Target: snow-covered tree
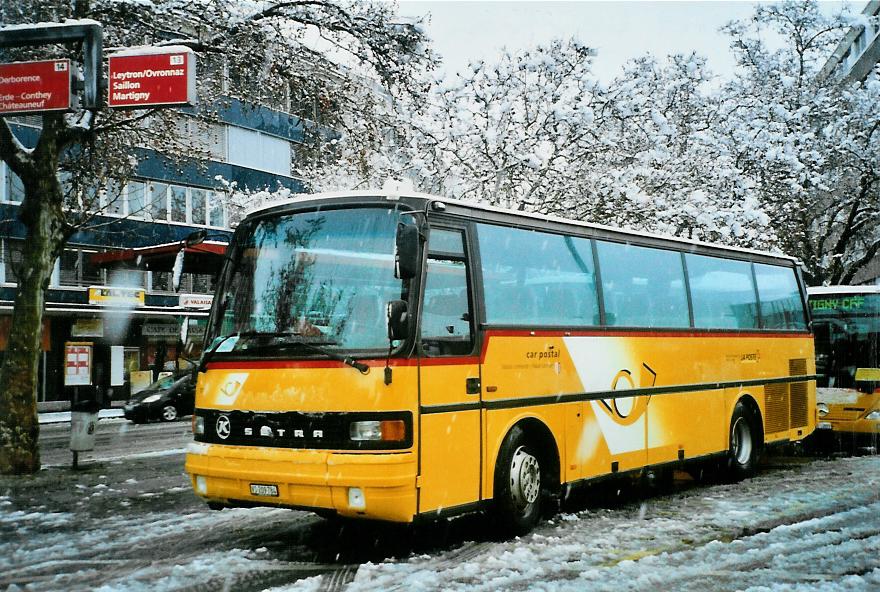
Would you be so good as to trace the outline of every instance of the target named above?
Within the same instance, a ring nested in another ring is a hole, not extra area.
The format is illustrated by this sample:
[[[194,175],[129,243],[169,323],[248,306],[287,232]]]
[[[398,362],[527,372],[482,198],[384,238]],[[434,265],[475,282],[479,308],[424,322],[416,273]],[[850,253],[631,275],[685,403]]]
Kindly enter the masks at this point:
[[[0,118],[0,157],[22,181],[25,195],[18,212],[26,231],[12,323],[7,348],[0,371],[0,473],[33,472],[39,468],[36,390],[40,331],[45,294],[54,260],[60,255],[67,239],[84,224],[93,222],[113,196],[101,197],[97,190],[110,178],[123,182],[135,169],[136,146],[147,146],[167,157],[171,167],[178,158],[203,158],[207,155],[186,131],[215,119],[225,97],[239,98],[246,103],[276,105],[303,117],[308,142],[298,156],[318,158],[332,138],[326,127],[341,127],[358,117],[345,117],[346,109],[368,108],[370,103],[351,91],[354,76],[371,78],[389,96],[417,95],[424,90],[412,82],[423,79],[419,72],[434,63],[422,30],[415,24],[396,21],[394,4],[339,0],[240,2],[229,0],[24,0],[0,3],[0,22],[9,25],[91,18],[104,26],[104,50],[149,44],[185,45],[199,54],[199,108],[195,117],[171,111],[134,112],[102,110],[43,114],[39,140],[33,149],[26,148],[15,136],[6,118]],[[5,50],[0,55],[4,61],[69,57],[76,63],[81,59],[78,47],[56,45]]]
[[[803,259],[812,283],[846,283],[879,252],[880,246],[880,88],[876,72],[863,84],[818,74],[851,21],[844,16],[826,17],[814,1],[758,5],[752,20],[730,24],[726,28],[739,68],[738,76],[724,87],[725,107],[720,130],[740,169],[753,180],[762,209],[769,215],[779,249]],[[775,49],[767,43],[773,33],[782,44]]]
[[[607,149],[595,166],[574,171],[575,178],[579,179],[581,202],[571,205],[571,211],[579,217],[599,222],[705,240],[753,246],[762,244],[768,218],[759,208],[749,180],[740,173],[729,150],[718,142],[714,131],[718,124],[722,100],[711,89],[712,77],[703,58],[693,55],[674,55],[663,62],[647,57],[629,62],[621,75],[608,85],[605,95],[612,114],[597,131]]]
[[[474,63],[461,75],[438,83],[424,110],[411,120],[409,141],[395,152],[398,173],[409,177],[422,189],[500,206],[689,237],[753,245],[765,243],[767,218],[758,206],[750,180],[738,172],[734,156],[714,133],[720,113],[721,98],[712,95],[705,60],[694,56],[674,56],[662,63],[648,57],[631,62],[617,79],[606,85],[596,80],[589,68],[595,52],[578,43],[558,41],[517,53],[506,52],[497,63]]]

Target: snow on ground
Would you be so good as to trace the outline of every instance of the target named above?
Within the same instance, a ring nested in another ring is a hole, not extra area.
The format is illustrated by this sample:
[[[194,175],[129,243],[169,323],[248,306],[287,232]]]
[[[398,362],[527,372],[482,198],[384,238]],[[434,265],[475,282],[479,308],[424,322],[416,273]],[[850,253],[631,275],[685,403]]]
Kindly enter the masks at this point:
[[[158,457],[106,464],[92,473],[44,471],[46,483],[33,483],[29,493],[0,486],[0,589],[133,591],[206,589],[296,591],[327,590],[405,590],[409,592],[441,590],[600,590],[738,590],[782,592],[816,590],[880,590],[880,456],[831,460],[771,459],[771,466],[752,479],[739,484],[696,485],[679,478],[673,492],[649,497],[614,487],[593,488],[569,502],[562,514],[540,525],[530,536],[505,541],[488,534],[489,521],[466,516],[448,527],[468,523],[460,538],[440,536],[441,529],[427,530],[428,541],[393,549],[402,532],[394,531],[386,542],[360,522],[346,535],[327,522],[301,512],[260,508],[209,512],[192,496],[180,467]],[[336,539],[347,538],[363,556],[354,559]],[[54,488],[70,488],[68,498],[58,497]]]
[[[422,556],[361,566],[348,590],[576,590],[661,590],[880,590],[880,458],[868,457],[816,462],[803,469],[762,474],[741,484],[700,487],[622,507],[588,509],[560,516],[519,540],[486,544],[466,543],[463,547],[433,556]],[[310,590],[316,587],[316,577],[279,590]]]

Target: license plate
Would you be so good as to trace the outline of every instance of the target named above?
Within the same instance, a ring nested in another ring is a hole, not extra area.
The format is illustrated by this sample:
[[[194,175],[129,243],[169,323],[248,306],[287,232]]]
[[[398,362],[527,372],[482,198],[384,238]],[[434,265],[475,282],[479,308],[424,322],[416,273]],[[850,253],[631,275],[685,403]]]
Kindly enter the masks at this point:
[[[250,490],[251,494],[257,496],[278,497],[278,489],[276,485],[254,484],[250,484]]]

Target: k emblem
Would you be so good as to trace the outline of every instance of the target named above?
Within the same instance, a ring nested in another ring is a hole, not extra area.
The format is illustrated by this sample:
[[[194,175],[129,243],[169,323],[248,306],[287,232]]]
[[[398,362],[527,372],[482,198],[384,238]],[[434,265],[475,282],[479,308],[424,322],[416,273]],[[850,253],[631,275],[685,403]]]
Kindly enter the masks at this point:
[[[215,429],[218,437],[224,440],[230,436],[231,432],[231,422],[228,416],[222,415],[217,418]]]

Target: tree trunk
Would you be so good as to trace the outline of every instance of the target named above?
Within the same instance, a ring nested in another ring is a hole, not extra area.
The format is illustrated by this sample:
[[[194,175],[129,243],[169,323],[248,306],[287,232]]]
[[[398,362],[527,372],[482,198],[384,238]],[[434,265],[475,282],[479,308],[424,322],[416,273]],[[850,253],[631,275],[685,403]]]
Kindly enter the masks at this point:
[[[37,472],[40,467],[38,436],[39,430],[36,400],[44,305],[46,293],[53,267],[64,241],[63,225],[62,192],[56,173],[58,149],[50,136],[53,130],[44,128],[41,150],[35,150],[33,165],[21,175],[25,190],[25,197],[21,205],[20,216],[27,229],[17,281],[18,285],[7,347],[0,371],[0,474],[21,474]]]

